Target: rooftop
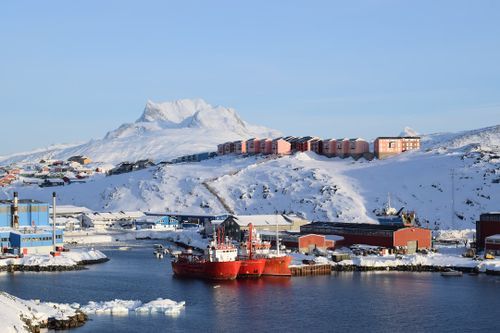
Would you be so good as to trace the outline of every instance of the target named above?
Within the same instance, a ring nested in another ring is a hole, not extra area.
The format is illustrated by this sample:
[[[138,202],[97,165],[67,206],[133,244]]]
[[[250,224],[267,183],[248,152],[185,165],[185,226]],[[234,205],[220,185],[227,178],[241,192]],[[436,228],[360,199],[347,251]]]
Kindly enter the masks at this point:
[[[339,228],[346,229],[369,230],[392,231],[396,231],[400,229],[406,228],[408,226],[400,225],[383,225],[379,224],[361,223],[356,223],[334,222],[313,222],[305,226],[314,227],[320,227]]]

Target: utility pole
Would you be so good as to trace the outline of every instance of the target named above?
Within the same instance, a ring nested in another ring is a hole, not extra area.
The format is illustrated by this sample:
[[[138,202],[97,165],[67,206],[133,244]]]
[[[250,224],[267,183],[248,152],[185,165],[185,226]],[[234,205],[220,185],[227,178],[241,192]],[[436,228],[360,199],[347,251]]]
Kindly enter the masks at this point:
[[[451,196],[452,202],[451,209],[452,219],[451,221],[453,226],[455,226],[455,185],[454,173],[454,169],[451,169]]]

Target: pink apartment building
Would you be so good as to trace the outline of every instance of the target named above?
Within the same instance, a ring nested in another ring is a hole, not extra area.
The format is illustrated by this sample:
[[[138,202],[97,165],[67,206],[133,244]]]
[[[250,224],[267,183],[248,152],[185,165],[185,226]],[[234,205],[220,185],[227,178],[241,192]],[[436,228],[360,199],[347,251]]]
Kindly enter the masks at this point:
[[[219,155],[223,155],[224,153],[224,149],[225,143],[221,144],[218,144],[217,147],[217,154]]]
[[[416,150],[420,149],[420,137],[403,137],[402,140],[402,152],[404,152],[410,150]]]
[[[315,137],[306,136],[306,137],[299,138],[296,142],[296,150],[301,152],[310,151],[312,150],[312,143],[319,140],[319,138]]]
[[[234,142],[234,152],[237,154],[245,154],[246,152],[246,140],[239,140]]]
[[[236,152],[235,151],[235,146],[234,142],[227,142],[223,144],[224,148],[224,154],[228,154]]]
[[[316,154],[321,155],[323,154],[323,141],[319,139],[315,138],[317,139],[312,140],[310,144],[311,150],[312,152],[313,150]]]
[[[265,139],[260,140],[260,152],[263,154],[272,154],[272,140],[267,138]]]
[[[399,154],[406,151],[411,150],[420,149],[420,137],[378,137],[374,142],[374,151],[375,155],[378,159],[382,159],[391,156]]]
[[[323,149],[323,155],[330,157],[336,156],[337,152],[336,141],[335,139],[325,139],[327,140],[323,140],[323,145],[322,143]]]
[[[349,154],[350,156],[355,157],[359,156],[365,153],[369,152],[369,143],[365,140],[361,138],[356,138],[358,139],[350,139],[349,142],[349,149],[350,147]]]
[[[246,152],[249,154],[256,154],[260,153],[260,140],[256,138],[252,138],[246,141]]]
[[[282,138],[277,138],[272,141],[272,154],[280,155],[284,155],[291,154],[291,146],[290,142],[287,141]]]
[[[347,157],[349,156],[350,148],[350,140],[347,138],[343,138],[345,139],[337,139],[336,142],[336,156],[343,157]]]

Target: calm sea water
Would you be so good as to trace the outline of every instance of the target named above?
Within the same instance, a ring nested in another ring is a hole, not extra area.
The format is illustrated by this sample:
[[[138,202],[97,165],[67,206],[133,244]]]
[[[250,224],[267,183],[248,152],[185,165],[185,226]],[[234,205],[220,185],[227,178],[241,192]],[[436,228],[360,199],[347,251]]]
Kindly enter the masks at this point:
[[[289,279],[273,278],[222,283],[213,283],[196,280],[184,280],[173,278],[169,259],[159,260],[153,257],[152,242],[139,243],[129,251],[120,251],[115,248],[102,248],[111,260],[107,263],[91,266],[86,271],[54,273],[26,273],[0,274],[0,289],[22,298],[29,299],[37,298],[45,301],[86,303],[91,300],[100,301],[116,299],[136,299],[146,302],[160,297],[186,301],[186,307],[180,316],[174,318],[162,315],[134,315],[124,316],[96,315],[83,327],[70,332],[188,332],[193,331],[214,332],[337,332],[419,332],[500,331],[500,278],[482,275],[457,278],[445,278],[435,273],[402,273],[388,272],[366,273],[337,273],[330,276],[308,277],[298,277]]]

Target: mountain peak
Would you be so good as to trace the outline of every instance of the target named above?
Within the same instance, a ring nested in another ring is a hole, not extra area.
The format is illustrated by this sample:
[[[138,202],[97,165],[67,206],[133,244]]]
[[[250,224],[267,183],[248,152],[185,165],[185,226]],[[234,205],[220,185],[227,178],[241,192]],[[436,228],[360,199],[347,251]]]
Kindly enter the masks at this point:
[[[182,99],[168,102],[158,103],[148,100],[144,109],[143,113],[136,123],[143,122],[163,122],[172,124],[172,125],[181,123],[183,121],[188,117],[193,116],[198,111],[211,108],[213,107],[202,99]]]
[[[403,130],[399,135],[400,136],[404,136],[402,137],[409,136],[419,136],[419,133],[410,127],[409,126],[405,126]]]

